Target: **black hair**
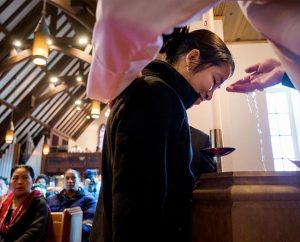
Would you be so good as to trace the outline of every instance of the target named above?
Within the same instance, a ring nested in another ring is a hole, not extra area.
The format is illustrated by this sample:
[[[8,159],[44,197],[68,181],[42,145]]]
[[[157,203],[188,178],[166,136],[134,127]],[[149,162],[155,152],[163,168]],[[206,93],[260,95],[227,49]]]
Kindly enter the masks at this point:
[[[49,184],[49,180],[48,176],[44,174],[39,174],[41,175],[37,176],[36,180],[35,178],[36,181],[40,179],[44,179],[47,185]]]
[[[17,165],[13,168],[11,170],[11,178],[13,174],[17,169],[22,168],[23,168],[28,171],[32,179],[34,179],[35,176],[33,168],[31,166],[22,164],[23,165]]]
[[[91,178],[96,176],[97,174],[95,170],[90,169],[86,169],[83,174],[84,179],[88,179],[87,178],[91,179]]]
[[[80,173],[76,170],[72,169],[68,169],[65,173],[65,174],[70,172],[74,173],[76,177],[80,180]]]
[[[0,176],[0,180],[3,180],[6,185],[8,185],[9,184],[8,179],[2,176]]]
[[[233,73],[235,68],[234,60],[229,50],[223,41],[219,36],[214,33],[210,31],[205,29],[201,29],[190,32],[189,31],[188,27],[184,27],[180,28],[175,28],[172,34],[168,35],[163,35],[164,44],[159,53],[164,53],[166,56],[166,61],[172,65],[176,63],[181,56],[187,53],[193,49],[198,49],[200,52],[200,56],[199,63],[193,70],[193,72],[197,72],[207,68],[211,66],[219,66],[226,63],[230,65]]]

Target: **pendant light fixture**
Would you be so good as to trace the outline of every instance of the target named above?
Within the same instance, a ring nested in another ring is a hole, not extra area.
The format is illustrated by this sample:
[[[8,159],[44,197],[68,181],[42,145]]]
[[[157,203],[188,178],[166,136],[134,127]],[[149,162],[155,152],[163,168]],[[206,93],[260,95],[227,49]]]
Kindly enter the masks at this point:
[[[49,51],[48,48],[48,38],[50,34],[45,18],[46,18],[46,0],[44,0],[43,5],[42,16],[37,25],[34,32],[34,37],[32,51],[33,62],[37,65],[41,65],[42,66],[46,65]]]
[[[50,147],[49,147],[47,135],[45,137],[45,141],[43,147],[43,152],[42,150],[43,154],[44,155],[48,155],[50,151]]]
[[[5,141],[7,144],[11,144],[13,142],[14,136],[14,131],[13,116],[13,110],[12,112],[10,126],[10,127],[7,131],[5,137]]]
[[[8,144],[12,144],[14,140],[14,130],[13,117],[14,111],[12,108],[11,117],[10,123],[10,127],[7,131],[5,137],[5,142]],[[13,97],[14,95],[13,102],[16,98],[16,89],[17,85],[16,83],[16,79],[14,80],[13,89]]]
[[[100,102],[96,100],[92,100],[91,116],[93,119],[99,118],[100,116]]]

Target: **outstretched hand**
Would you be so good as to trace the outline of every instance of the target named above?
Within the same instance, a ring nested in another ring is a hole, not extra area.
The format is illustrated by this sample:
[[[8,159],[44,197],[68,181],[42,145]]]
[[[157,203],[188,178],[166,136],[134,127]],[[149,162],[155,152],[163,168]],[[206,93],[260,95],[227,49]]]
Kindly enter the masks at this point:
[[[278,60],[274,59],[267,59],[263,61],[247,68],[246,68],[245,72],[250,74],[239,80],[233,83],[226,88],[227,91],[232,92],[236,92],[245,93],[252,92],[256,90],[263,90],[263,89],[280,83],[285,72],[281,64]]]

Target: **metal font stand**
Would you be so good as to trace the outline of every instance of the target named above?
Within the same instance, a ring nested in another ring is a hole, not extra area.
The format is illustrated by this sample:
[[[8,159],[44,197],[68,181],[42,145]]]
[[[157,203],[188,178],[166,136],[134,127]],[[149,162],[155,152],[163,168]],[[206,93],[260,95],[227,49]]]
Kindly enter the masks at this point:
[[[211,130],[210,131],[210,136],[212,147],[213,148],[221,148],[223,147],[222,130],[220,129],[213,129]],[[217,172],[222,172],[222,159],[220,154],[216,153],[213,158],[216,163],[217,167]]]

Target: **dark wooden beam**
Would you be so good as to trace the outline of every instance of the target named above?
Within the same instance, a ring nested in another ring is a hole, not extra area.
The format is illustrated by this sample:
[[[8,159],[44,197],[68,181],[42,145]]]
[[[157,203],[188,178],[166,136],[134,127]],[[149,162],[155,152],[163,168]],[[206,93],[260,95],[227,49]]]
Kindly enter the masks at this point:
[[[68,131],[70,132],[68,132],[71,137],[76,133],[87,119],[86,120],[86,116],[84,113],[83,115],[81,114],[79,118],[76,122],[74,127],[71,127],[73,128]]]
[[[21,132],[18,136],[18,143],[23,144],[25,141],[26,143],[27,134],[30,133],[30,134],[33,139],[35,131],[33,130],[37,129],[37,130],[41,128],[42,127],[44,127],[39,124],[40,123],[34,122],[32,122],[28,121],[31,123],[27,124],[31,126],[30,128],[25,131],[27,132]],[[21,121],[20,127],[24,121],[25,122],[29,119],[25,119]]]
[[[66,91],[66,90],[70,89],[70,88],[78,85],[82,85],[83,84],[76,81],[77,80],[75,80],[70,81],[64,81],[66,82],[55,87],[55,89],[51,90],[43,95],[36,99],[35,105],[39,105],[46,100],[54,96],[60,92]],[[74,77],[72,78],[74,79]],[[61,78],[60,79],[61,81]]]
[[[1,24],[0,25],[0,31],[2,32],[7,36],[9,36],[10,35],[8,30]]]
[[[20,111],[15,114],[14,112],[14,117],[13,121],[16,126],[27,114],[32,113],[37,106],[31,104],[34,104],[33,99],[34,99],[42,93],[43,93],[48,86],[47,77],[46,75],[35,87],[19,104],[18,106],[19,110]],[[53,69],[55,69],[56,73],[60,73],[69,63],[69,58],[63,58],[59,61],[55,63]],[[10,122],[10,118],[8,115],[8,117],[4,119],[0,125],[6,131],[8,127]],[[4,139],[5,133],[1,132],[0,135],[0,148],[4,142]]]
[[[18,111],[18,108],[15,106],[11,104],[0,98],[0,104],[2,104],[9,108],[13,110]]]
[[[63,132],[65,126],[67,122],[66,120],[67,120],[74,111],[75,109],[75,107],[74,102],[72,107],[71,105],[67,111],[59,121],[55,126],[56,126],[56,128],[62,132]]]
[[[85,27],[79,24],[78,23],[72,16],[65,14],[67,15],[65,15],[68,21],[69,22],[76,33],[76,35],[80,34],[91,35],[92,33],[88,31]],[[76,38],[75,35],[74,37]]]
[[[70,0],[70,6],[73,8],[81,8],[82,10],[84,2],[83,0]]]
[[[58,51],[63,53],[71,57],[77,58],[90,64],[91,64],[92,58],[92,56],[87,53],[86,52],[76,48],[64,46],[62,45],[50,45],[49,47],[50,49]]]
[[[16,8],[15,5],[13,10],[12,12],[3,24],[5,25],[3,26],[7,26],[9,25],[16,20],[17,16],[25,9],[28,4],[29,3],[24,2]],[[41,3],[36,3],[38,4],[34,7],[37,7],[41,9],[42,7],[42,3],[40,2]],[[24,28],[23,29],[27,27],[29,26],[24,26]],[[12,2],[11,0],[10,2]],[[41,12],[40,10],[39,12]]]
[[[5,11],[6,8],[10,5],[12,1],[7,1],[3,3],[0,8],[0,14],[4,11]]]
[[[17,111],[13,112],[13,120],[12,120],[15,126],[16,127],[20,120],[25,116],[24,112],[27,112],[23,110],[28,110],[28,106],[29,108],[31,105],[32,99],[31,101],[31,96],[26,96],[18,106],[17,109]],[[6,131],[9,128],[11,119],[11,115],[8,115],[0,125],[1,129],[2,130]],[[0,135],[0,145],[1,147],[4,143],[5,132],[1,132]]]
[[[23,76],[22,80],[16,85],[13,86],[15,87],[10,88],[10,92],[7,93],[3,98],[5,99],[12,95],[14,96],[14,100],[13,99],[12,103],[16,100],[18,100],[22,94],[22,92],[18,92],[18,93],[15,92],[17,88],[21,85],[25,85],[23,86],[23,90],[25,90],[31,86],[31,83],[23,84],[23,83],[28,79],[26,78],[34,72],[34,68],[32,68],[27,74]],[[10,79],[0,90],[0,92],[4,90],[10,85],[15,82],[17,77],[21,71],[21,69],[26,68],[23,66],[19,71],[15,72],[13,76]],[[33,83],[35,79],[39,75],[38,73],[33,76],[32,77]],[[2,113],[5,113],[5,110],[1,111],[3,112],[0,111],[0,116],[4,114]],[[27,66],[28,62],[29,61],[26,61],[25,66]]]
[[[85,9],[79,8],[73,8],[70,3],[70,0],[47,0],[47,2],[57,7],[62,9],[65,13],[69,15],[81,24],[90,32],[94,31],[93,30],[93,27],[96,19],[95,18],[95,13],[93,16],[90,11],[86,11]]]
[[[50,32],[51,36],[56,36],[57,31],[56,30],[58,18],[58,9],[54,7],[52,7],[49,12],[50,12],[51,17],[51,21],[49,27]]]
[[[79,110],[76,109],[75,105],[71,108],[71,112],[70,113],[74,112],[74,110],[76,114],[77,112],[77,115],[72,115],[71,117],[69,116],[68,115],[67,120],[62,126],[61,125],[59,129],[63,132],[66,133],[66,131],[70,125],[72,125],[74,123],[73,120],[74,118],[73,117],[78,115],[80,113]]]
[[[87,8],[88,8],[95,13],[96,11],[97,4],[97,0],[84,0],[85,3]]]
[[[56,114],[51,120],[49,120],[48,124],[52,129],[56,123],[66,114],[67,110],[68,110],[73,106],[76,99],[81,96],[85,92],[85,88],[84,87],[80,87],[66,103]],[[64,133],[59,130],[62,133],[67,136],[69,136],[68,135]],[[36,136],[39,136],[41,134],[36,134]]]
[[[50,45],[49,48],[56,51],[64,53],[64,54],[74,58],[78,58],[78,59],[88,63],[91,64],[92,58],[92,56],[85,51],[76,48],[64,46],[62,45]],[[27,59],[31,57],[32,52],[31,49],[26,49],[13,56],[1,63],[0,64],[0,75],[5,72],[12,68],[15,65],[22,61]]]
[[[75,115],[71,118],[73,119],[68,121],[70,121],[70,123],[67,128],[67,129],[63,131],[68,134],[70,136],[72,136],[72,134],[71,130],[77,126],[87,118],[84,117],[86,116],[82,114],[84,113],[78,113],[75,117]]]
[[[30,62],[31,61],[27,59],[21,66],[21,68],[15,72],[14,71],[14,76],[19,76],[19,75],[23,70],[23,69],[27,67]],[[11,83],[13,79],[13,76],[12,78],[11,76],[10,81],[9,81],[4,85],[0,88],[0,94],[3,90],[7,90],[6,89]],[[32,69],[30,72],[29,70],[29,73],[26,73],[28,74],[22,78],[25,79],[29,76],[28,75],[30,75],[33,71]],[[7,74],[8,75],[9,72],[6,72],[5,74],[1,75],[1,78],[5,79]],[[1,112],[0,115],[1,117]]]
[[[88,44],[85,46],[79,44],[77,36],[81,34],[77,34],[72,37],[55,37],[55,35],[51,33],[51,38],[53,45],[62,46],[72,47],[74,48],[81,49],[85,48]],[[33,39],[27,39],[22,41],[22,49],[30,49],[33,44]],[[59,32],[70,22],[66,21],[59,27],[58,32]],[[86,34],[88,38],[92,38],[91,37],[88,33]],[[90,53],[88,52],[85,50],[86,53]],[[51,50],[51,45],[49,47]],[[74,30],[74,28],[70,29],[73,30]]]
[[[85,122],[87,115],[90,115],[90,107],[89,109],[84,111],[82,115],[81,113],[81,118],[78,120],[74,126],[74,127],[71,128],[68,133],[71,135],[69,136],[71,136],[77,132],[81,127],[84,122]],[[90,119],[92,119],[91,117]]]
[[[68,110],[73,106],[75,101],[78,97],[82,96],[85,91],[85,89],[84,87],[80,87],[72,97],[67,102],[60,110],[48,123],[52,128],[63,116],[67,111]]]
[[[42,1],[35,6],[33,8],[30,13],[27,14],[14,28],[10,30],[11,35],[7,36],[1,40],[0,45],[0,61],[3,61],[4,58],[8,56],[10,50],[9,45],[11,48],[12,44],[12,40],[11,37],[17,37],[22,39],[26,39],[27,35],[29,35],[34,27],[37,23],[40,18],[40,15],[42,7]],[[28,4],[26,0],[4,24],[3,22],[3,26],[6,28],[7,25],[16,18],[16,13],[17,13],[25,8]]]
[[[78,130],[72,137],[74,140],[77,140],[79,137],[84,131],[94,120],[95,119],[86,119],[86,120],[83,124]]]
[[[27,49],[20,52],[16,55],[9,58],[4,61],[5,62],[0,63],[0,74],[7,71],[13,67],[15,65],[22,61],[27,59],[31,57],[32,51],[29,49]]]
[[[51,128],[49,124],[47,124],[36,118],[30,114],[27,114],[26,117],[39,124],[44,127],[44,128],[49,129]]]
[[[64,131],[64,133],[66,133],[70,135],[73,133],[71,132],[70,131],[75,127],[73,126],[77,126],[81,119],[85,119],[87,114],[86,115],[85,107],[84,107],[80,110],[76,110],[76,115],[73,115],[68,121],[69,123]]]

